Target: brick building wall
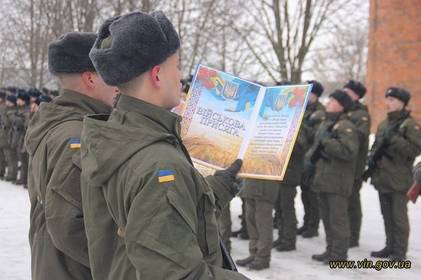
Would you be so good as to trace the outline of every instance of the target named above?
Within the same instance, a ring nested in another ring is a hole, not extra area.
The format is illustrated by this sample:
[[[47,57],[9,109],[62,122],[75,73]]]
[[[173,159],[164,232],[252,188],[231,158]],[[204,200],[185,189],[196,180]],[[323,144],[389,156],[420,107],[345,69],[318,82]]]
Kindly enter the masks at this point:
[[[384,101],[384,95],[387,88],[394,85],[403,87],[409,90],[412,96],[410,103],[410,108],[414,117],[421,123],[421,0],[370,0],[368,57],[367,74],[366,80],[368,93],[366,102],[369,107],[373,120],[372,131],[375,131],[379,122],[386,117]]]

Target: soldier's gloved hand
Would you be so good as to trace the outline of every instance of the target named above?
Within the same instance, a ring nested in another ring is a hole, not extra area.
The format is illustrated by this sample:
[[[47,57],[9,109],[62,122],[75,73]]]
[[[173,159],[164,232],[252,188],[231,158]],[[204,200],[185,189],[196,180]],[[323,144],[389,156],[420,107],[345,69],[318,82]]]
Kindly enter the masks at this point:
[[[371,169],[375,168],[376,167],[376,163],[373,157],[371,155],[368,159],[367,164],[368,168]]]
[[[384,132],[383,137],[384,145],[388,146],[389,145],[390,145],[391,140],[396,133],[393,128],[389,127],[390,128],[386,128]]]
[[[323,130],[320,135],[320,139],[322,140],[331,138],[332,136],[332,132],[328,130]]]
[[[241,159],[236,159],[227,169],[216,171],[214,175],[216,177],[217,177],[222,180],[225,184],[229,186],[229,190],[234,196],[239,192],[240,188],[240,180],[237,180],[236,176],[240,170],[243,162]]]
[[[309,119],[305,121],[305,124],[310,127],[314,127],[317,123],[317,122],[316,118],[309,118]]]
[[[307,172],[311,173],[313,172],[315,168],[315,164],[309,159],[305,159],[304,162],[304,170]]]

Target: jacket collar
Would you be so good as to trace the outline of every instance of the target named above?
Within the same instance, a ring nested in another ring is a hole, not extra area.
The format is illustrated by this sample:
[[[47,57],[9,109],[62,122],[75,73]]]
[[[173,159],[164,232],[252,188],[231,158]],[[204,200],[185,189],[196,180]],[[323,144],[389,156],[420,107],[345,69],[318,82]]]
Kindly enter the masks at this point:
[[[181,117],[176,114],[169,111],[165,109],[136,98],[129,96],[125,95],[121,95],[118,101],[116,106],[116,110],[125,111],[129,113],[133,113],[147,118],[159,127],[168,132],[175,135],[179,138],[180,131],[180,127]]]
[[[66,89],[62,89],[59,96],[53,99],[52,103],[62,106],[68,106],[74,108],[79,111],[86,115],[87,114],[103,114],[111,112],[111,107],[108,105],[98,100],[81,93],[72,90]]]

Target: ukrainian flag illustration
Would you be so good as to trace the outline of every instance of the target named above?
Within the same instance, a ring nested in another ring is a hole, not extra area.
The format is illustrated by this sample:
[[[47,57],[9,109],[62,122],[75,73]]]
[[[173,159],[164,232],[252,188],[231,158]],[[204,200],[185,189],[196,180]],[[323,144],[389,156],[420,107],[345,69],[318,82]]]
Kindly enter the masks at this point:
[[[161,183],[170,182],[175,180],[175,176],[174,171],[170,170],[159,170],[158,173],[158,179],[159,183]]]
[[[80,149],[81,145],[81,142],[79,138],[71,138],[69,141],[69,147],[72,149]]]

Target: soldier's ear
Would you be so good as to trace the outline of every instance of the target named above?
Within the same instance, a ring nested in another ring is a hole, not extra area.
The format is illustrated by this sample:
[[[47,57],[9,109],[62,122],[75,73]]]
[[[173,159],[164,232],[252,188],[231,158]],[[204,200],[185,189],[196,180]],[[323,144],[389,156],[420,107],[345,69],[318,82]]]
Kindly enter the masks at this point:
[[[94,75],[96,75],[95,73],[91,72],[83,72],[82,74],[81,72],[81,77],[84,84],[84,85],[90,89],[96,88],[95,87],[95,79]]]
[[[159,87],[161,81],[160,77],[161,73],[161,66],[159,65],[155,65],[149,72],[149,73],[151,80],[152,84],[156,87]]]

